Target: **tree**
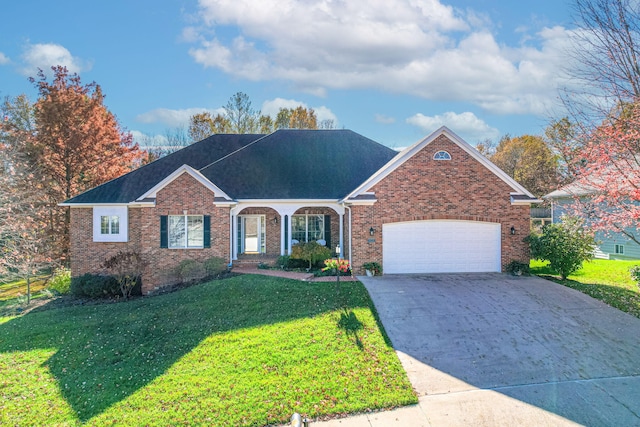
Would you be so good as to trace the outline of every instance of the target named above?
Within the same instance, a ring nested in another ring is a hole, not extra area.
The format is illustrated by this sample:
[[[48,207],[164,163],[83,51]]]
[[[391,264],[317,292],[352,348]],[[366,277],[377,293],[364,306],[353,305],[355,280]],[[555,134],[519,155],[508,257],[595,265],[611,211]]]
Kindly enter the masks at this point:
[[[558,183],[558,163],[556,157],[547,146],[541,137],[528,135],[513,138],[507,135],[500,140],[495,152],[489,159],[496,165],[535,195],[539,197],[556,188]]]
[[[309,262],[309,270],[317,263],[325,260],[331,257],[331,249],[321,245],[314,241],[294,245],[292,248],[291,259],[301,259]]]
[[[260,113],[253,109],[249,96],[242,92],[236,92],[229,100],[224,108],[225,112],[224,117],[229,123],[230,127],[230,133],[245,134],[257,133],[259,129],[259,121]]]
[[[120,251],[108,259],[101,265],[113,275],[119,286],[120,291],[126,300],[130,297],[133,289],[140,279],[145,268],[148,263],[144,261],[140,253],[133,251]]]
[[[583,262],[592,259],[595,242],[592,232],[583,226],[583,221],[575,217],[564,216],[561,223],[545,225],[540,236],[534,235],[529,236],[528,240],[530,244],[532,256],[536,259],[549,261],[551,269],[560,274],[563,280],[582,267]]]
[[[223,115],[218,114],[214,117],[208,112],[202,112],[194,115],[190,117],[189,124],[188,135],[192,142],[200,141],[214,134],[222,134],[231,133],[231,124]]]
[[[559,184],[567,184],[574,181],[581,163],[582,138],[577,138],[581,131],[580,127],[577,123],[570,121],[568,117],[564,117],[560,119],[551,121],[545,130],[545,142],[555,155],[558,160],[558,176]]]
[[[640,245],[640,236],[637,231],[640,219],[640,103],[625,106],[620,112],[618,117],[606,121],[586,137],[581,152],[581,163],[577,173],[577,182],[593,193],[591,198],[576,198],[578,208],[582,214],[588,217],[590,226],[595,230],[621,232]]]
[[[6,97],[0,108],[3,119],[0,125],[0,276],[5,280],[24,280],[26,284],[27,305],[31,299],[31,280],[45,269],[51,267],[53,262],[49,254],[53,243],[45,204],[41,196],[44,190],[43,183],[37,180],[38,165],[27,163],[24,148],[30,145],[34,137],[35,127],[33,106],[24,94],[13,98]]]
[[[640,65],[638,60],[640,29],[640,4],[633,0],[574,0],[574,6],[577,30],[573,32],[573,42],[570,53],[574,61],[574,66],[569,69],[569,79],[575,83],[572,89],[567,88],[562,97],[577,121],[585,124],[602,119],[613,105],[640,97]]]
[[[36,192],[37,202],[31,202],[35,216],[45,223],[38,224],[41,230],[46,230],[50,259],[65,259],[69,246],[68,236],[70,217],[68,209],[57,207],[58,203],[127,172],[138,165],[144,154],[132,140],[131,134],[122,131],[115,117],[104,105],[104,96],[99,85],[92,83],[83,85],[78,74],[69,74],[65,67],[52,67],[54,75],[50,83],[42,70],[38,74],[38,79],[30,78],[40,94],[31,111],[32,128],[18,125],[25,122],[24,113],[15,117],[11,114],[8,121],[13,124],[3,131],[1,135],[3,144],[11,146],[9,162],[14,171],[11,184],[14,194]]]

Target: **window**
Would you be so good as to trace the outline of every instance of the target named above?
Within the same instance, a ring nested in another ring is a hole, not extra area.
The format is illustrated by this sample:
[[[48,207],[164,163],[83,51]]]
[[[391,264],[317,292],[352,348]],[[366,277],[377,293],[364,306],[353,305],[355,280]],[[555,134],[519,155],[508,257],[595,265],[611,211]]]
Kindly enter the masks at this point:
[[[442,150],[435,153],[433,159],[436,160],[451,160],[451,155],[446,151]]]
[[[98,206],[93,208],[93,242],[128,242],[128,208],[125,206]]]
[[[320,239],[324,239],[325,221],[324,215],[314,214],[307,214],[303,215],[292,215],[292,239],[302,242],[316,241]]]
[[[168,218],[168,248],[200,248],[204,247],[204,217],[201,215],[170,215]]]
[[[624,245],[616,244],[615,245],[615,254],[624,254]]]
[[[119,234],[119,216],[115,215],[102,215],[100,220],[101,226],[101,234]]]

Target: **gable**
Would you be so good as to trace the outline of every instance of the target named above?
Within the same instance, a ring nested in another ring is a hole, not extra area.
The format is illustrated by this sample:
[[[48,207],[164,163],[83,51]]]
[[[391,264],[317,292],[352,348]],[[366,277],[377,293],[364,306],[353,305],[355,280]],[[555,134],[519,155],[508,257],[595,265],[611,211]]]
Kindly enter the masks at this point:
[[[349,201],[356,201],[367,195],[371,195],[376,186],[392,174],[402,170],[403,178],[397,190],[415,193],[418,189],[411,190],[411,186],[416,187],[423,185],[432,186],[436,189],[440,186],[466,180],[466,188],[472,191],[475,186],[491,183],[504,189],[505,195],[510,196],[512,204],[526,204],[540,202],[532,194],[483,156],[471,146],[445,127],[441,127],[437,131],[400,153],[362,184],[344,200]],[[441,152],[445,152],[452,159],[447,159]]]

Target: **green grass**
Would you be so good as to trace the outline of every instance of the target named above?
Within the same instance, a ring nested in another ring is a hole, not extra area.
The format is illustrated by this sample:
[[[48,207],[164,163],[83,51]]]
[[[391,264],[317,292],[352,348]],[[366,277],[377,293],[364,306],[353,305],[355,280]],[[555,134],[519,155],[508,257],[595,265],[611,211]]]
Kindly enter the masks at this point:
[[[598,259],[583,263],[583,268],[571,275],[564,282],[548,267],[548,263],[535,260],[531,260],[531,273],[544,277],[566,286],[580,291],[604,302],[609,305],[640,318],[640,293],[637,285],[632,279],[629,272],[629,268],[636,265],[640,265],[640,261],[605,260]]]
[[[136,299],[128,302],[39,310],[0,322],[0,425],[187,425],[254,426],[287,422],[293,412],[316,417],[394,407],[418,402],[409,382],[377,319],[376,313],[365,289],[359,282],[342,283],[342,298],[337,297],[334,282],[308,283],[264,276],[244,275],[196,286],[162,296]]]
[[[0,302],[10,300],[22,295],[26,295],[27,289],[26,280],[20,280],[4,283],[0,281]],[[44,289],[47,285],[46,276],[42,277],[35,277],[30,285],[32,296],[36,295]]]

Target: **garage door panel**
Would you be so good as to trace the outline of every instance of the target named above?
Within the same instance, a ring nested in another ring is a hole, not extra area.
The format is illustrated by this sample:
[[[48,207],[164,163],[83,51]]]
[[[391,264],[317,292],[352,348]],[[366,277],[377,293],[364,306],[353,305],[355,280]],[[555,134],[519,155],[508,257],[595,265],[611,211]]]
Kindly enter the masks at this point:
[[[383,264],[384,272],[389,274],[408,273],[467,272],[489,272],[500,271],[500,224],[469,221],[416,221],[412,222],[383,224]]]

